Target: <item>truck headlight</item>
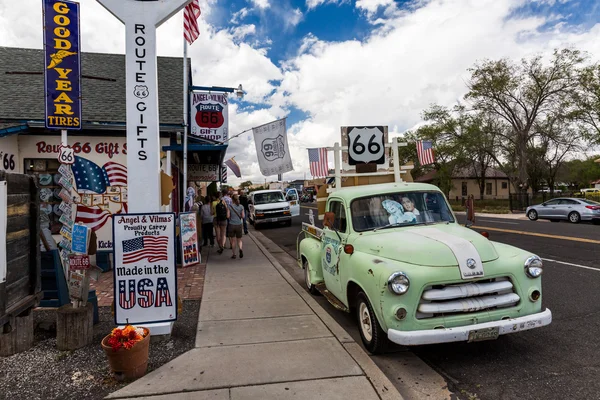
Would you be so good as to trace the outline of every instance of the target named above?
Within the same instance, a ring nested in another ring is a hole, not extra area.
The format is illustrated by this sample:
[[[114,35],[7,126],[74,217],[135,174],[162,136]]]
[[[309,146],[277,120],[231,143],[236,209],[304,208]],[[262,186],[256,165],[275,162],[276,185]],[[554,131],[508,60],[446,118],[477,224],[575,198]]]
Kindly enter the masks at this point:
[[[541,259],[537,256],[530,256],[525,262],[524,267],[526,275],[531,278],[536,278],[542,275],[543,269],[543,263]]]
[[[283,207],[284,212],[285,211],[289,211],[290,209],[290,207]]]
[[[389,290],[393,293],[400,295],[404,294],[408,291],[410,284],[409,278],[405,273],[401,272],[396,272],[389,276],[387,283]]]

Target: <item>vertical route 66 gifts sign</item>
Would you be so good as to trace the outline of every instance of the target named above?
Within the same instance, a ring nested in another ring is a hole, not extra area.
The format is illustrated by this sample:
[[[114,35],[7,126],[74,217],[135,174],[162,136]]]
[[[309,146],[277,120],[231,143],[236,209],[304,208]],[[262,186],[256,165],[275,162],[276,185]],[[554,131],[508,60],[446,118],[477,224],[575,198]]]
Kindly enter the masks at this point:
[[[293,170],[292,162],[287,139],[286,119],[284,118],[252,129],[255,143],[257,156],[261,172],[264,176],[268,176],[282,174]]]
[[[121,214],[113,215],[113,235],[115,323],[119,325],[128,323],[133,324],[151,323],[172,321],[177,319],[177,298],[175,222],[175,213],[149,213],[147,214]]]

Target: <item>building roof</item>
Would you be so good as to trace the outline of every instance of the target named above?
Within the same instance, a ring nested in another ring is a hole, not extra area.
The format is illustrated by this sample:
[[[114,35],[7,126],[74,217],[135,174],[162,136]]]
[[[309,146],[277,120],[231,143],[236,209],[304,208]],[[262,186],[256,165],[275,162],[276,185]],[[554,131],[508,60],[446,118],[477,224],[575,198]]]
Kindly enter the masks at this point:
[[[44,92],[44,50],[4,47],[0,47],[0,86],[2,93],[0,100],[0,119],[4,128],[21,125],[17,121],[39,120],[43,121],[45,117]],[[82,76],[81,80],[82,100],[82,122],[121,123],[126,122],[125,69],[125,56],[121,54],[81,53]],[[183,103],[182,99],[183,81],[183,58],[158,57],[157,67],[158,71],[160,124],[182,125]]]
[[[479,176],[480,166],[467,166],[465,167],[459,167],[455,168],[451,178],[454,179],[475,179]],[[508,179],[508,176],[503,172],[499,170],[494,168],[488,167],[485,173],[485,179]],[[433,170],[420,177],[414,180],[417,182],[430,182],[434,180],[437,176],[437,171]]]

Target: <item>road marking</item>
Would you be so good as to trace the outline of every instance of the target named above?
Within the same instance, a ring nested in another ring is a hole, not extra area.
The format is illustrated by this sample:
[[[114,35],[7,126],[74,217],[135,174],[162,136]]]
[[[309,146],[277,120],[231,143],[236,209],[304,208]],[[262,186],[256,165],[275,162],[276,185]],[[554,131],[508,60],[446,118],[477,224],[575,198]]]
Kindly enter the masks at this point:
[[[497,231],[506,233],[510,233],[548,238],[565,240],[572,241],[588,243],[596,244],[600,244],[600,240],[563,236],[531,232],[498,228],[479,226],[473,226],[471,228],[482,230]]]
[[[482,218],[481,222],[488,222],[495,223],[506,224],[519,225],[519,223],[511,222],[500,221],[492,220],[483,220]]]
[[[598,271],[600,271],[600,268],[596,268],[582,265],[554,260],[551,259],[541,258],[543,261],[547,261],[576,267],[586,269]]]

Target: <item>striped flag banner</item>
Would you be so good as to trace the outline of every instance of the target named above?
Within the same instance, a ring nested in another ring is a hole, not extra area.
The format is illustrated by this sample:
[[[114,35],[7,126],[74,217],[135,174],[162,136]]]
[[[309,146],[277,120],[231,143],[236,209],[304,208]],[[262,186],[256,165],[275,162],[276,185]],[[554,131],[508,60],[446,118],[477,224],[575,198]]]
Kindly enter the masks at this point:
[[[164,261],[168,260],[168,252],[169,236],[144,236],[122,241],[123,249],[123,264],[130,264],[141,260],[147,258],[149,263],[164,260]]]
[[[422,166],[432,164],[434,163],[434,156],[432,146],[432,142],[428,140],[419,140],[416,145],[418,156],[419,162]]]
[[[198,0],[193,0],[184,8],[184,17],[183,21],[184,25],[184,37],[187,42],[191,45],[200,35],[198,22],[197,19],[201,16],[201,12]]]
[[[78,204],[77,206],[76,217],[75,222],[80,222],[84,224],[89,228],[96,231],[103,227],[110,217],[111,215],[110,211],[101,208],[97,206],[89,207],[84,205]]]
[[[314,177],[327,177],[328,173],[328,163],[327,148],[312,148],[308,149],[310,169],[311,175]]]
[[[225,161],[225,165],[231,169],[232,171],[236,176],[236,177],[240,178],[242,177],[240,168],[236,161],[235,161],[233,157],[228,160]]]

